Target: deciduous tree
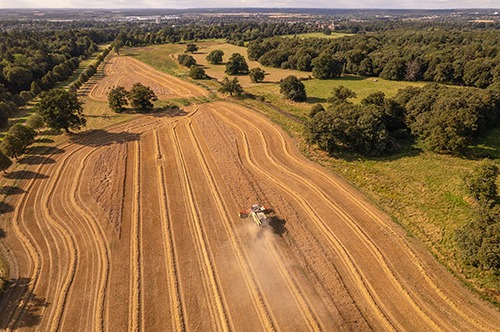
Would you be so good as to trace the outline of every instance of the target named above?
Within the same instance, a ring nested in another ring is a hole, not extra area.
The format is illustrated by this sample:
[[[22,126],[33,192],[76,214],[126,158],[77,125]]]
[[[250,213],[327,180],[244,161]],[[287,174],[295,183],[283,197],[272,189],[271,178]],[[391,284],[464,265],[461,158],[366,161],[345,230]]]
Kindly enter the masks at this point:
[[[221,50],[212,50],[207,56],[206,58],[209,63],[214,64],[218,64],[222,63],[223,59],[224,52]]]
[[[153,111],[154,106],[153,102],[158,99],[153,90],[145,86],[140,83],[135,83],[132,88],[128,94],[128,98],[134,110],[141,113],[145,113]]]
[[[221,86],[218,91],[225,94],[229,93],[231,96],[236,95],[240,95],[243,91],[243,90],[237,78],[236,77],[231,80],[230,80],[226,77],[222,80],[221,85]]]
[[[128,104],[127,97],[127,92],[124,87],[120,86],[117,86],[109,91],[108,94],[108,102],[109,106],[113,111],[117,112],[121,112],[126,108],[124,107]]]
[[[190,52],[188,53],[193,53],[197,51],[198,51],[199,47],[195,44],[193,43],[189,43],[186,45],[186,49],[185,51],[186,53]]]
[[[196,66],[192,66],[190,69],[188,76],[193,79],[203,79],[207,78],[207,76],[205,71],[203,68]]]
[[[67,91],[60,89],[53,89],[42,94],[39,102],[36,106],[36,110],[43,118],[47,126],[56,130],[63,129],[68,133],[70,133],[70,129],[78,129],[86,125],[86,120],[83,114],[82,102],[77,97],[76,93]]]
[[[280,91],[286,98],[296,102],[305,101],[307,97],[304,84],[295,76],[291,75],[281,80],[280,85]]]
[[[246,74],[248,73],[248,66],[245,59],[242,55],[238,53],[233,53],[226,64],[226,68],[225,72],[229,75],[233,75]]]
[[[256,83],[260,83],[264,80],[265,76],[265,72],[260,68],[256,67],[258,68],[253,68],[249,71],[249,75],[252,82]]]
[[[5,172],[6,169],[12,165],[12,162],[9,157],[7,157],[1,150],[0,153],[0,171]]]

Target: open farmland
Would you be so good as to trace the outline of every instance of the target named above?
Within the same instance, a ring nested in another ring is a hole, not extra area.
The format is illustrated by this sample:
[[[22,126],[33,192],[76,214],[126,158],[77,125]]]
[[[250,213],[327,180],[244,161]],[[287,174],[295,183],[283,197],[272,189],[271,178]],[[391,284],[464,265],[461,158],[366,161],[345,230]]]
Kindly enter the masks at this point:
[[[39,164],[32,165],[23,173],[11,173],[9,177],[18,177],[23,193],[16,196],[7,231],[16,234],[7,242],[18,258],[12,277],[17,279],[3,298],[0,320],[2,329],[78,330],[291,330],[495,330],[499,313],[466,290],[444,269],[396,229],[390,219],[363,198],[345,182],[302,157],[288,136],[262,116],[237,104],[219,102],[186,109],[187,115],[144,116],[104,131],[92,132],[41,155]],[[237,218],[237,211],[257,201],[271,205],[277,214],[267,229]]]
[[[187,98],[199,96],[205,96],[209,94],[205,89],[189,83],[179,78],[157,71],[151,67],[131,57],[112,56],[106,62],[103,77],[98,77],[98,80],[94,79],[88,84],[86,88],[91,98],[100,101],[106,101],[108,91],[117,86],[122,86],[129,91],[132,85],[138,82],[150,87],[155,93],[159,100],[164,100],[178,98]]]

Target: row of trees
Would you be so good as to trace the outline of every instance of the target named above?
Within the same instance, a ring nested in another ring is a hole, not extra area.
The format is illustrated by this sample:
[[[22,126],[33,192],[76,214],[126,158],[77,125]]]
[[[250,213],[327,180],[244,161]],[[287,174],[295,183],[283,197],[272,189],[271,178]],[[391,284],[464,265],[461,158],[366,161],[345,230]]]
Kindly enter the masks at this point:
[[[353,152],[369,156],[377,156],[394,152],[398,146],[402,146],[404,140],[411,137],[418,141],[423,148],[439,152],[452,153],[463,153],[475,138],[485,134],[488,130],[500,126],[500,94],[496,89],[484,90],[471,88],[465,89],[452,88],[436,84],[430,84],[421,88],[411,87],[399,91],[395,98],[386,98],[382,92],[373,93],[362,100],[360,105],[353,105],[348,99],[356,96],[354,92],[342,86],[335,88],[329,101],[330,105],[324,111],[315,109],[311,112],[312,118],[306,126],[306,132],[310,141],[319,145],[319,147],[331,153],[340,151]]]
[[[291,68],[303,71],[312,71],[314,77],[321,79],[338,77],[344,74],[354,74],[364,76],[379,76],[385,79],[414,81],[421,80],[442,83],[450,83],[484,88],[496,83],[500,85],[500,56],[496,46],[500,42],[497,30],[472,31],[444,30],[429,30],[425,31],[402,30],[398,31],[389,31],[368,35],[353,35],[336,39],[314,38],[272,38],[255,40],[248,44],[248,59],[259,61],[262,65],[283,68]]]
[[[93,62],[82,71],[77,79],[69,86],[69,90],[75,92],[84,84],[92,78],[97,72],[100,65],[105,59],[108,55],[114,46],[112,45],[103,50],[96,58],[97,59]]]

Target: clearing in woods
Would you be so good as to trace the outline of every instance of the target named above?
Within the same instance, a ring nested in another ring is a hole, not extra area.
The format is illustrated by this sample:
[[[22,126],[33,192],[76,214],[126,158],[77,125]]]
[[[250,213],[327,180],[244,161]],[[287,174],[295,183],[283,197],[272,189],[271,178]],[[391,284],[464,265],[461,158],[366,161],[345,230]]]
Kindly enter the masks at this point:
[[[14,211],[2,215],[9,235],[5,241],[16,257],[9,287],[0,301],[0,329],[149,331],[172,330],[296,330],[327,331],[350,330],[449,330],[464,331],[498,330],[499,311],[469,291],[417,244],[410,239],[383,213],[343,180],[303,157],[290,137],[259,113],[231,102],[213,102],[184,109],[188,115],[166,113],[142,116],[104,130],[92,131],[46,152],[24,172],[11,172],[22,192],[8,197]],[[238,217],[237,212],[255,203],[269,204],[277,213],[268,227],[259,227]]]

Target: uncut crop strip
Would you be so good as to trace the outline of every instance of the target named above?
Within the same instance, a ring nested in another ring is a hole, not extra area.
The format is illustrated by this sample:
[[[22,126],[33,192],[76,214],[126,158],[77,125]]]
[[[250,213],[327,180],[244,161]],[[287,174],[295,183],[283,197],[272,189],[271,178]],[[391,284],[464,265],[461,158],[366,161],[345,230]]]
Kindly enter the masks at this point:
[[[249,259],[242,249],[241,240],[232,227],[229,226],[232,224],[227,213],[229,209],[223,200],[218,187],[215,182],[214,177],[207,163],[206,158],[200,145],[199,141],[194,134],[191,120],[187,119],[187,131],[195,149],[200,164],[211,189],[211,195],[215,202],[218,211],[218,215],[222,217],[224,229],[230,242],[232,250],[235,254],[245,282],[251,294],[253,302],[264,328],[268,331],[275,330],[277,325],[276,320],[269,308],[269,304],[257,279],[255,271],[252,266],[248,263]]]
[[[203,282],[206,282],[207,295],[212,303],[210,307],[210,311],[216,327],[218,331],[228,331],[232,329],[227,316],[227,312],[221,292],[213,261],[204,238],[202,226],[200,221],[199,212],[192,190],[192,184],[186,167],[186,163],[181,149],[175,126],[173,126],[170,132],[174,147],[175,153],[177,157],[178,167],[181,171],[183,179],[185,200],[188,204],[190,212],[188,218],[193,226],[197,240],[196,242],[197,250],[202,259],[205,268],[203,270],[204,275]]]
[[[416,266],[418,270],[430,287],[425,289],[432,289],[446,304],[451,306],[464,320],[473,326],[478,329],[494,330],[494,326],[487,327],[469,315],[464,312],[452,301],[443,292],[435,283],[425,270],[417,256],[405,239],[386,223],[372,208],[368,207],[366,203],[354,195],[343,185],[339,181],[335,181],[329,176],[319,170],[295,152],[291,153],[287,142],[283,134],[273,126],[266,124],[265,126],[272,129],[279,138],[282,148],[285,153],[291,160],[285,164],[290,165],[299,163],[304,165],[310,174],[313,173],[322,177],[322,183],[327,183],[332,186],[340,189],[363,211],[371,217],[382,227],[403,243],[402,247],[408,255],[412,258],[411,262]],[[344,220],[348,221],[352,229],[370,245],[372,252],[377,255],[378,259],[385,271],[392,279],[398,289],[421,315],[427,323],[431,323],[435,329],[447,328],[450,323],[444,321],[441,317],[434,314],[432,319],[428,314],[433,313],[433,308],[427,308],[427,312],[414,301],[414,298],[418,298],[418,294],[410,291],[403,287],[403,286],[389,266],[381,251],[369,237],[366,232],[359,227],[355,221],[344,212],[332,200],[327,198],[327,194],[320,190],[316,187],[311,185],[310,181],[306,182],[296,177],[318,193],[330,207],[338,213],[342,214]],[[253,121],[247,120],[247,123],[257,129]],[[265,139],[261,130],[260,135],[265,142]],[[436,326],[437,322],[439,322],[440,327]],[[430,320],[435,321],[434,325]]]

